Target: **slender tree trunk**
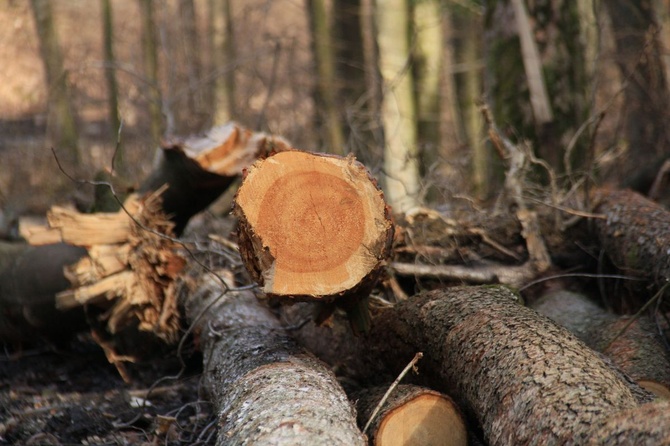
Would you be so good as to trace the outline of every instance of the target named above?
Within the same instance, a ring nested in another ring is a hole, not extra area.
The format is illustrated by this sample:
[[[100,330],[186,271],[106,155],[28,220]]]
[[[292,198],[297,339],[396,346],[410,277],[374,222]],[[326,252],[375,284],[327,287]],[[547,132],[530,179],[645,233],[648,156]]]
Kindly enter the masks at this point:
[[[338,93],[335,69],[334,52],[335,52],[332,40],[330,23],[326,9],[326,0],[308,0],[308,6],[312,39],[312,45],[316,68],[316,82],[315,99],[317,122],[317,131],[325,137],[323,143],[326,151],[338,154],[345,154],[344,137],[340,115],[337,104],[336,97]]]
[[[377,39],[379,47],[379,61],[383,84],[382,117],[385,139],[384,161],[385,189],[391,206],[398,212],[402,212],[418,204],[420,191],[418,162],[416,109],[413,90],[413,80],[409,49],[409,5],[407,0],[379,0],[376,5]]]
[[[120,128],[121,122],[118,97],[118,85],[116,75],[116,61],[113,48],[114,33],[113,28],[113,16],[111,0],[102,0],[103,22],[103,44],[105,64],[105,76],[107,87],[109,114],[109,121],[115,141]],[[123,173],[126,169],[125,165],[123,143],[118,148],[115,155],[115,169]]]
[[[220,125],[235,118],[235,46],[233,20],[230,0],[209,0],[209,8],[210,30],[209,36],[211,40],[210,47],[212,63],[212,68],[215,73],[214,92],[212,96],[213,120],[214,125]]]
[[[181,27],[183,55],[186,70],[188,90],[187,101],[187,116],[181,120],[188,123],[189,134],[200,129],[201,116],[204,112],[204,104],[203,85],[201,85],[201,71],[200,48],[197,27],[197,18],[194,0],[179,0],[179,19]]]
[[[586,73],[589,65],[586,61],[584,36],[594,36],[582,33],[579,3],[562,0],[544,0],[533,2],[527,5],[521,0],[499,0],[487,9],[487,67],[489,71],[489,95],[496,121],[506,133],[531,141],[539,157],[545,159],[555,171],[577,170],[583,166],[589,141],[590,127],[578,134],[578,130],[587,120],[590,108],[589,84]],[[571,145],[571,152],[566,154],[566,149]]]
[[[147,97],[149,108],[151,131],[152,136],[155,142],[159,141],[163,135],[164,121],[162,116],[160,87],[158,73],[158,53],[156,31],[156,26],[154,16],[154,4],[153,0],[139,0],[142,23],[142,44],[144,68],[144,72],[147,84]]]
[[[416,3],[413,8],[413,17],[414,35],[416,40],[414,61],[417,116],[418,124],[417,136],[424,168],[429,168],[436,162],[440,145],[440,123],[441,119],[440,104],[440,76],[442,68],[444,51],[442,25],[441,3],[436,0],[429,0]]]
[[[71,168],[76,168],[80,162],[80,156],[78,148],[78,135],[75,114],[70,100],[68,83],[62,55],[55,27],[50,0],[31,0],[32,10],[40,43],[40,48],[48,90],[48,115],[50,136],[57,152],[60,162]]]
[[[479,104],[483,99],[483,71],[481,63],[483,57],[482,18],[471,11],[459,9],[456,13],[455,23],[459,38],[456,47],[456,59],[458,64],[463,67],[457,75],[457,80],[460,87],[460,100],[463,128],[471,154],[472,185],[476,196],[481,199],[487,198],[491,191],[495,188],[495,184],[501,182],[501,178],[494,176],[494,160],[495,154],[491,148],[485,144],[484,135],[484,124]]]

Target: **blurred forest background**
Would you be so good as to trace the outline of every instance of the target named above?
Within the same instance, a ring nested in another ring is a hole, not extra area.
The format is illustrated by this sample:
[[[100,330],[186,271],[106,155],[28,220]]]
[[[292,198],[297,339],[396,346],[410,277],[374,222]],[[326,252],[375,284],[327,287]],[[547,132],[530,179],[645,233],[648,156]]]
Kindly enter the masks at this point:
[[[77,178],[93,180],[97,172],[110,170],[120,134],[114,169],[125,180],[140,182],[150,170],[159,142],[171,135],[191,135],[233,119],[249,128],[283,136],[300,149],[354,154],[382,179],[388,197],[395,209],[401,211],[425,202],[434,206],[459,200],[486,200],[494,197],[503,178],[502,161],[488,140],[482,106],[486,106],[504,136],[531,149],[539,160],[536,177],[526,192],[545,201],[550,178],[566,189],[587,179],[595,183],[611,182],[647,192],[662,162],[670,156],[670,91],[670,2],[666,0],[441,0],[0,0],[0,229],[21,214],[44,212],[51,203],[76,200],[85,208],[91,192],[79,189],[60,172],[50,148],[54,148],[64,169]]]

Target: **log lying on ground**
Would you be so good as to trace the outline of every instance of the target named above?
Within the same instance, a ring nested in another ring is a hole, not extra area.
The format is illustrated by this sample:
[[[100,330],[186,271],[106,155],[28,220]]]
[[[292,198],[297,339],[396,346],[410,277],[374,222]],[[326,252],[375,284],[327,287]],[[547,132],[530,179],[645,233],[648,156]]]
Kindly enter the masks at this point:
[[[591,434],[588,445],[617,446],[626,446],[630,445],[645,446],[670,445],[670,401],[664,400],[657,400],[634,408],[622,411],[603,421]]]
[[[275,317],[248,291],[224,292],[224,284],[212,275],[201,272],[188,289],[182,290],[182,300],[186,309],[186,317],[195,327],[204,355],[203,385],[220,417],[217,445],[244,444],[265,445],[288,444],[363,445],[366,441],[356,425],[355,412],[332,372],[322,363],[297,345],[284,331]]]
[[[617,267],[629,274],[644,277],[662,286],[670,277],[670,211],[634,192],[625,190],[599,190],[595,195],[596,206],[595,211],[604,215],[607,218],[596,220],[596,230],[602,246]]]
[[[393,228],[383,194],[365,168],[352,157],[341,157],[297,151],[285,151],[257,162],[248,171],[236,197],[234,211],[240,220],[239,227],[240,249],[244,262],[252,276],[269,296],[277,298],[331,302],[336,300],[347,305],[365,298],[374,285],[389,253],[393,236]]]
[[[652,397],[626,376],[606,364],[599,356],[566,330],[533,310],[520,305],[515,294],[504,286],[457,287],[420,294],[385,311],[374,320],[374,327],[368,339],[371,356],[382,359],[398,370],[417,351],[423,351],[422,369],[424,373],[434,375],[431,387],[444,390],[458,401],[462,408],[477,419],[490,445],[541,444],[583,444],[590,436],[596,425],[619,411],[636,407],[639,403],[649,401]]]
[[[376,446],[390,446],[413,445],[431,446],[444,445],[463,446],[467,444],[467,431],[463,417],[455,403],[448,397],[438,392],[422,387],[411,385],[399,385],[393,392],[383,405],[369,428],[370,443]],[[363,428],[388,389],[384,387],[377,387],[355,393],[353,397],[357,401],[359,427]]]
[[[63,244],[54,244],[34,247],[23,243],[0,243],[0,342],[16,343],[29,342],[46,339],[52,342],[67,339],[73,331],[85,327],[83,314],[80,308],[63,312],[56,309],[53,297],[58,293],[66,290],[70,284],[64,274],[64,268],[79,261],[87,252],[84,248]]]
[[[593,349],[607,355],[625,373],[635,380],[643,387],[659,396],[670,398],[670,361],[664,344],[653,324],[647,317],[643,316],[635,320],[609,313],[583,295],[561,290],[545,295],[533,304],[533,308],[568,329]]]

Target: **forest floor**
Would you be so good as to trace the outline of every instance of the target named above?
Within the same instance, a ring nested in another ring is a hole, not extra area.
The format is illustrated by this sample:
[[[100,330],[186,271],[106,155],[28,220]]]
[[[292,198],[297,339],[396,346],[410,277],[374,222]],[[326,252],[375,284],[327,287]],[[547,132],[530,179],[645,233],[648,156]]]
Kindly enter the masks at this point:
[[[87,336],[81,336],[67,345],[58,349],[45,347],[1,355],[0,361],[0,444],[49,445],[83,444],[87,445],[212,444],[216,436],[210,407],[207,402],[198,399],[200,359],[197,355],[187,360],[187,369],[180,379],[159,382],[146,399],[149,388],[161,378],[176,375],[180,368],[175,354],[143,364],[133,364],[130,368],[134,381],[130,384],[124,383],[113,365],[109,364],[101,349]]]

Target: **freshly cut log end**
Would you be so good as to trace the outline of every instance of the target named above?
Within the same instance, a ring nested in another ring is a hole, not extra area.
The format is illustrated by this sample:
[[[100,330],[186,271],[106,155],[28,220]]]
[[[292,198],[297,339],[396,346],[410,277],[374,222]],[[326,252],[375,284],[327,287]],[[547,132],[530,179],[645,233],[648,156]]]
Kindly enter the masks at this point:
[[[307,300],[329,300],[372,287],[380,269],[389,254],[393,235],[393,227],[382,192],[364,167],[352,157],[343,157],[297,151],[284,151],[257,162],[249,169],[236,197],[234,212],[240,220],[239,233],[241,254],[250,273],[267,294],[276,297],[289,297]]]
[[[376,418],[372,423],[369,433],[375,446],[394,446],[417,445],[431,446],[444,445],[465,446],[468,441],[468,434],[462,414],[456,404],[447,396],[435,391],[422,387],[411,385],[401,385],[395,390],[384,404]],[[363,426],[376,407],[386,391],[385,387],[377,387],[356,394],[359,414],[359,425]]]

